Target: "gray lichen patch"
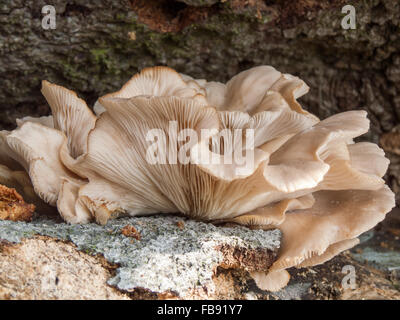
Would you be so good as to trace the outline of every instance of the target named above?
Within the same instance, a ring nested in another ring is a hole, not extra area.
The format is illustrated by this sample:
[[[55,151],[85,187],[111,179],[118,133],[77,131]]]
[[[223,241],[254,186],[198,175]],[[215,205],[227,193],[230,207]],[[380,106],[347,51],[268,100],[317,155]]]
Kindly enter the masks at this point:
[[[41,218],[29,223],[5,221],[0,221],[0,239],[12,242],[19,242],[24,238],[30,238],[36,235],[41,235],[73,242],[78,249],[90,254],[102,254],[106,260],[119,265],[114,277],[109,279],[108,283],[122,290],[131,291],[138,287],[157,293],[171,292],[183,298],[194,290],[206,287],[208,291],[214,290],[213,277],[217,267],[223,265],[225,257],[223,252],[218,248],[225,247],[230,247],[243,252],[263,252],[266,258],[272,262],[279,248],[281,235],[280,230],[252,230],[243,227],[223,228],[209,224],[172,216],[154,216],[152,217],[128,218],[112,220],[105,227],[96,224],[78,225],[71,225]],[[127,225],[133,225],[140,235],[140,240],[125,236],[120,231]],[[243,266],[243,261],[237,265]],[[249,268],[251,261],[247,261]]]
[[[366,262],[371,265],[377,268],[385,271],[400,270],[400,252],[396,251],[382,250],[379,251],[375,249],[370,247],[366,247],[358,252],[353,253],[353,258],[361,263]]]

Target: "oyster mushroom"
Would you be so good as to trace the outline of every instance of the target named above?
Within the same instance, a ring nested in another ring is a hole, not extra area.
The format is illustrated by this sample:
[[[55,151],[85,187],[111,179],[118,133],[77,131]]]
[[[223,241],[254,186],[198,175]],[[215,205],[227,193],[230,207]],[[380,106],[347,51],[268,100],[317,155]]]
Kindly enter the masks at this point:
[[[351,111],[335,115],[322,121],[302,108],[297,99],[308,91],[308,86],[299,78],[280,72],[269,66],[260,66],[240,73],[225,84],[192,78],[165,67],[146,68],[136,75],[118,91],[100,98],[95,105],[95,115],[73,91],[44,81],[42,91],[52,109],[52,116],[40,119],[26,118],[17,121],[19,126],[16,130],[0,134],[0,161],[26,169],[35,191],[43,200],[57,207],[62,217],[69,223],[84,223],[94,220],[101,224],[121,215],[144,215],[158,213],[179,213],[201,220],[232,222],[264,228],[279,228],[283,234],[282,248],[276,261],[269,270],[260,270],[251,274],[261,288],[275,291],[286,285],[290,278],[287,268],[309,266],[321,263],[358,243],[357,237],[380,222],[394,205],[394,196],[382,178],[388,168],[388,161],[379,147],[371,143],[354,143],[354,139],[368,131],[369,123],[366,111]]]

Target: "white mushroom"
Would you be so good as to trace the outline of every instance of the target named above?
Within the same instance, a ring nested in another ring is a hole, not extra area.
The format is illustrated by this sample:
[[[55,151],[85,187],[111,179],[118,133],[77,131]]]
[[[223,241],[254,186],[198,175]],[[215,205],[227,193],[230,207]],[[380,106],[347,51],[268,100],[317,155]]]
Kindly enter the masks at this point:
[[[299,78],[281,73],[269,66],[261,66],[240,73],[225,84],[194,79],[166,67],[147,68],[135,76],[117,92],[106,95],[95,102],[95,116],[83,101],[72,91],[44,81],[42,91],[51,107],[53,118],[25,119],[18,120],[18,128],[11,132],[0,132],[0,162],[5,165],[14,165],[16,170],[27,170],[35,191],[40,197],[52,205],[56,205],[62,217],[69,223],[86,223],[92,220],[104,225],[108,219],[124,215],[144,215],[156,213],[180,213],[193,218],[211,221],[227,221],[264,228],[279,228],[283,234],[283,243],[277,259],[269,270],[260,270],[250,273],[262,289],[278,290],[287,284],[290,278],[287,268],[309,266],[321,263],[358,243],[357,237],[384,219],[385,215],[394,205],[394,196],[382,178],[389,166],[382,150],[372,143],[354,143],[354,139],[368,131],[369,122],[365,111],[351,111],[335,115],[322,121],[302,108],[297,99],[308,91],[308,86]],[[236,157],[242,158],[250,151],[255,151],[249,163],[240,162]],[[254,139],[247,145],[247,131],[254,133]],[[189,136],[180,137],[181,132],[195,133],[196,140]],[[233,162],[223,162],[228,155]],[[203,159],[214,159],[220,162],[208,162]],[[176,131],[169,131],[172,122]]]
[[[50,128],[34,122],[26,122],[20,127],[8,134],[5,139],[8,147],[11,151],[10,155],[14,160],[19,162],[28,173],[32,182],[35,191],[43,200],[52,205],[55,205],[57,201],[62,178],[64,177],[74,181],[81,181],[81,179],[69,170],[60,162],[59,151],[66,138],[63,133],[55,129]]]
[[[22,126],[25,122],[32,122],[39,123],[45,126],[50,128],[54,128],[54,122],[53,117],[51,114],[50,116],[34,117],[27,116],[20,119],[16,119],[16,122],[18,127]]]
[[[65,134],[68,140],[68,146],[72,157],[75,158],[85,153],[87,148],[87,141],[89,132],[95,127],[96,117],[87,106],[85,101],[77,97],[76,93],[62,87],[43,81],[42,88],[42,93],[49,103],[53,116],[54,128],[59,130]]]

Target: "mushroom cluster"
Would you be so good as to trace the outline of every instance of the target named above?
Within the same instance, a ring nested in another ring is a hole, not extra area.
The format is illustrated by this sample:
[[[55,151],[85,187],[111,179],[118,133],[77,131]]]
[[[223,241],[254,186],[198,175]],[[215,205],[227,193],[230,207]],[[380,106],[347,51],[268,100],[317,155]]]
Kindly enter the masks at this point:
[[[310,89],[301,79],[278,71],[270,66],[260,66],[240,73],[225,84],[192,78],[165,67],[148,68],[135,75],[118,91],[101,97],[92,110],[74,92],[43,80],[42,92],[50,105],[52,116],[38,118],[26,117],[18,120],[15,131],[0,131],[0,183],[17,187],[28,200],[37,196],[50,206],[56,206],[63,219],[70,223],[87,223],[93,220],[104,225],[108,219],[124,215],[146,215],[158,213],[179,213],[195,219],[238,223],[267,229],[278,228],[283,232],[282,248],[270,270],[251,273],[260,288],[275,291],[285,286],[291,278],[285,269],[320,264],[358,243],[357,237],[380,222],[394,206],[394,195],[382,179],[389,162],[376,144],[352,140],[368,131],[369,125],[366,112],[358,110],[341,113],[321,121],[303,109],[297,100]],[[203,161],[203,156],[219,160],[227,155],[238,154],[240,159],[251,150],[250,161]],[[179,138],[180,132],[190,130],[201,138],[191,141]],[[232,141],[219,135],[223,129],[240,138]],[[252,132],[250,147],[247,143],[247,132]],[[148,136],[155,131],[165,133],[164,137],[156,135]],[[180,155],[183,161],[176,161],[176,152]],[[177,131],[169,131],[172,123]],[[165,161],[158,161],[161,154]]]

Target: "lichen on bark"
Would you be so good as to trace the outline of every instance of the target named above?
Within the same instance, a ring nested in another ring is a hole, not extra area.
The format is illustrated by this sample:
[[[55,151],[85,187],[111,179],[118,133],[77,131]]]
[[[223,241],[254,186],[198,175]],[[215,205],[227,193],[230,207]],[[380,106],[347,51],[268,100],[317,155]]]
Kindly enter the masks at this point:
[[[244,272],[256,270],[267,270],[275,260],[280,246],[281,234],[279,230],[253,230],[243,227],[217,227],[209,223],[197,222],[183,217],[165,216],[124,218],[112,220],[105,227],[96,224],[72,225],[64,223],[56,223],[54,219],[36,218],[30,223],[6,221],[0,221],[0,242],[4,240],[15,243],[40,235],[64,241],[70,241],[81,251],[91,255],[102,255],[110,263],[118,265],[114,275],[106,282],[124,292],[131,292],[139,288],[155,294],[170,294],[175,297],[186,298],[206,287],[206,297],[212,297],[215,290],[214,278],[219,268],[240,270]],[[125,236],[123,230],[128,226],[134,226],[140,236],[140,240]],[[184,221],[183,228],[178,225],[179,221]]]

